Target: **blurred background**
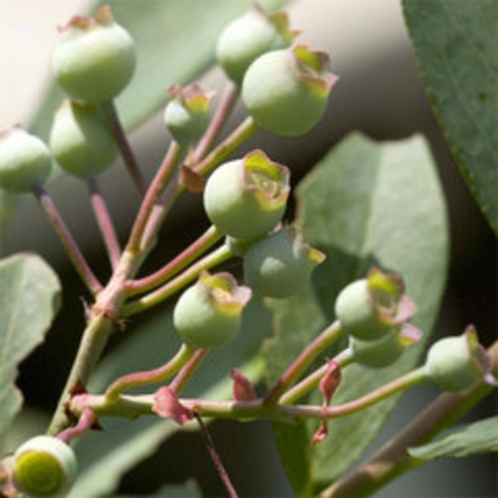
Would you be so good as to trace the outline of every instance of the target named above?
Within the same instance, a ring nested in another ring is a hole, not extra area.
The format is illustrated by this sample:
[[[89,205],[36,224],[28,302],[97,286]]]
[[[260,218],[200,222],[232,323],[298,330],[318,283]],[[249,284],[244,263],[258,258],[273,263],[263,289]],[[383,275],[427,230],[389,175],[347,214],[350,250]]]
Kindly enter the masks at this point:
[[[295,181],[347,133],[358,129],[376,140],[394,140],[422,132],[431,144],[447,200],[451,231],[451,258],[449,279],[436,334],[458,334],[470,323],[476,325],[484,344],[490,344],[497,336],[497,243],[470,195],[433,116],[419,76],[403,20],[399,0],[300,0],[290,6],[291,25],[301,30],[300,40],[330,53],[332,69],[342,77],[331,98],[329,110],[323,122],[309,135],[292,141],[258,133],[247,146],[263,147],[271,157],[292,167]],[[57,38],[56,26],[64,24],[71,15],[83,12],[88,2],[55,0],[37,3],[28,0],[0,1],[0,129],[15,122],[28,125],[37,105],[51,79],[50,55]],[[30,405],[48,410],[56,400],[75,345],[75,337],[62,331],[77,328],[83,321],[80,296],[85,292],[75,279],[56,238],[34,202],[27,198],[19,202],[12,218],[1,233],[0,246],[3,256],[19,251],[36,250],[54,267],[63,282],[65,307],[47,341],[22,367],[20,382]],[[218,423],[212,432],[236,482],[240,482],[245,496],[288,496],[292,494],[279,463],[268,427],[262,423],[242,426]],[[489,497],[498,495],[497,461],[489,456],[434,463],[400,479],[378,493],[379,497]],[[80,234],[83,247],[98,266],[100,259],[97,233],[87,221],[90,215],[85,190],[72,179],[60,178],[49,187],[74,232]],[[196,466],[205,489],[214,495],[221,493],[197,435],[175,437],[163,446],[164,454],[175,451],[186,456],[178,459],[178,468],[171,470],[171,479],[184,479]],[[104,175],[102,184],[121,231],[126,229],[136,207],[136,196],[130,181],[114,170]],[[160,160],[167,146],[167,137],[158,115],[132,134],[131,139],[138,158],[150,172]],[[405,397],[381,438],[386,438],[418,413],[436,393],[432,388],[418,389]],[[181,214],[167,230],[180,245],[189,238],[183,226],[193,230],[205,223],[196,201],[182,203]],[[147,472],[149,489],[145,489],[138,470],[129,474],[124,481],[123,493],[139,494],[154,489],[153,470],[160,460],[141,465]],[[220,87],[224,80],[219,71],[213,70],[201,78],[206,86]],[[476,410],[475,416],[496,414],[496,399],[489,399]]]

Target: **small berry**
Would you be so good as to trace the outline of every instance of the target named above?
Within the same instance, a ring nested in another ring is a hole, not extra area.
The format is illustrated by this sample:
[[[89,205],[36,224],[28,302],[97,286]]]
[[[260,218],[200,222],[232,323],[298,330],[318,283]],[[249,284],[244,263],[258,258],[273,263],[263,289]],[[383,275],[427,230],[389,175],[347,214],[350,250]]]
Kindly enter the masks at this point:
[[[211,275],[206,272],[199,277],[197,283],[185,290],[178,300],[173,313],[173,322],[184,343],[190,348],[210,348],[222,346],[229,342],[239,330],[241,325],[241,314],[251,295],[250,289],[238,285],[234,278],[228,273],[220,273]]]
[[[207,128],[210,118],[209,114],[212,95],[204,93],[200,87],[194,83],[183,88],[177,85],[171,86],[168,93],[170,101],[166,106],[164,113],[164,122],[166,127],[169,131],[176,142],[183,146],[187,145],[200,139]]]
[[[240,85],[247,69],[255,59],[266,52],[284,48],[290,45],[296,33],[289,29],[288,15],[284,12],[267,13],[255,2],[242,16],[234,20],[225,27],[218,39],[216,51],[217,61],[231,80]]]
[[[31,497],[62,496],[68,491],[75,478],[77,470],[77,462],[73,450],[61,440],[50,436],[36,436],[19,447],[14,456],[14,481],[18,490]]]
[[[407,321],[414,313],[414,308],[411,302],[404,294],[404,283],[398,275],[383,273],[374,267],[365,279],[355,281],[346,286],[340,293],[335,304],[335,314],[346,333],[362,340],[376,340],[387,334],[401,323]]]
[[[496,381],[490,372],[490,360],[484,348],[479,344],[477,334],[473,327],[468,327],[463,335],[443,338],[432,345],[428,352],[425,367],[428,376],[439,388],[445,391],[456,392],[466,389],[483,380],[496,386]]]
[[[295,227],[286,226],[263,239],[249,248],[244,258],[244,274],[246,283],[251,287],[253,291],[267,297],[286,298],[298,292],[307,281],[314,267],[325,259],[324,253],[312,248],[304,242],[302,235]]]
[[[38,183],[43,184],[48,178],[50,174],[52,166],[52,161],[49,149],[44,142],[37,137],[28,133],[18,126],[14,126],[0,132],[0,187],[10,192],[17,193],[23,193],[32,191],[34,186]]]
[[[80,102],[64,101],[56,113],[49,137],[49,143],[54,157],[60,166],[67,172],[73,175],[84,178],[99,174],[111,165],[117,159],[117,147],[110,129],[98,106]]]
[[[237,239],[255,239],[264,235],[274,228],[281,219],[284,213],[288,196],[290,192],[289,179],[289,171],[286,167],[273,162],[261,151],[255,151],[248,154],[242,159],[224,163],[215,170],[207,180],[204,193],[204,207],[211,222],[224,234]]]
[[[318,122],[322,118],[327,106],[328,97],[332,87],[338,78],[329,71],[329,58],[325,53],[311,51],[308,47],[300,45],[289,49],[277,50],[265,53],[256,59],[249,67],[244,77],[242,88],[242,99],[249,113],[259,127],[274,134],[284,136],[298,136],[309,132]]]
[[[55,49],[53,56],[53,65],[57,79],[59,83],[71,99],[80,100],[93,103],[102,103],[113,99],[124,89],[131,79],[135,68],[135,50],[133,40],[128,32],[114,21],[109,6],[104,6],[99,9],[93,18],[87,18],[79,16],[74,16],[62,30],[64,36]]]

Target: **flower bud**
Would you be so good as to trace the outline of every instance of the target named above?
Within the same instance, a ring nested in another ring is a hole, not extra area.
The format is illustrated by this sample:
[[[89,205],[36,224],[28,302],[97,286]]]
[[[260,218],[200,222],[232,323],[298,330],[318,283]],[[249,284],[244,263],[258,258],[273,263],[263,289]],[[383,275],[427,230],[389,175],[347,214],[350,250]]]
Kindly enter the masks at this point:
[[[73,450],[61,440],[50,436],[36,436],[19,447],[14,456],[14,481],[17,489],[31,497],[62,496],[68,491],[75,478],[77,470],[77,462]]]
[[[425,367],[427,374],[439,388],[446,391],[455,392],[466,389],[483,380],[496,386],[496,381],[490,373],[490,360],[484,348],[479,344],[476,330],[469,326],[463,335],[443,338],[432,345],[428,352]]]
[[[255,239],[264,235],[274,228],[281,219],[284,213],[288,196],[290,192],[289,180],[290,174],[286,167],[273,162],[261,151],[255,151],[248,154],[242,159],[224,163],[215,170],[207,180],[204,193],[204,207],[211,222],[224,234],[234,238],[243,239]]]
[[[114,21],[109,6],[104,6],[99,9],[93,18],[87,18],[75,15],[62,30],[64,36],[55,49],[53,56],[53,65],[58,82],[69,96],[73,99],[94,103],[100,103],[111,100],[117,96],[128,84],[133,74],[135,67],[135,52],[134,43],[129,33]]]
[[[57,162],[67,173],[84,178],[99,174],[111,165],[116,159],[118,151],[111,131],[98,106],[80,102],[64,101],[56,113],[50,134],[49,141],[52,152]]]
[[[216,55],[218,62],[230,79],[240,85],[248,67],[255,59],[266,52],[288,47],[297,33],[290,30],[288,18],[286,12],[279,12],[267,13],[255,3],[242,15],[226,26],[218,39],[216,51]]]
[[[184,343],[190,348],[209,348],[222,346],[229,342],[239,330],[241,325],[241,314],[251,295],[250,288],[239,286],[231,274],[227,273],[210,274],[203,272],[196,283],[187,289],[180,297],[174,309],[173,316],[173,322]]]
[[[402,280],[398,275],[383,273],[374,267],[365,279],[358,280],[346,286],[340,293],[335,304],[335,314],[345,332],[354,337],[361,340],[376,340],[389,333],[400,324],[412,317],[415,311],[413,303],[404,294],[404,285]]]
[[[274,134],[284,136],[298,136],[309,132],[318,122],[322,118],[327,106],[328,97],[332,87],[339,78],[329,71],[329,60],[326,53],[311,51],[307,46],[300,45],[287,49],[267,52],[256,59],[249,67],[245,75],[242,86],[242,99],[249,113],[259,127]]]
[[[170,102],[166,106],[164,114],[164,122],[166,127],[176,142],[183,146],[187,145],[200,139],[204,133],[208,126],[210,117],[209,115],[211,99],[212,95],[204,93],[200,87],[194,83],[182,89],[179,85],[170,86],[169,93]]]
[[[0,187],[10,192],[17,193],[23,193],[32,191],[34,185],[38,183],[42,184],[46,181],[50,174],[52,166],[52,161],[49,149],[39,138],[28,133],[18,126],[14,126],[0,132]]]
[[[249,248],[244,258],[244,274],[246,283],[251,287],[253,291],[267,297],[286,298],[298,292],[307,281],[314,267],[325,259],[324,254],[305,243],[301,233],[294,227],[286,226],[263,239]]]

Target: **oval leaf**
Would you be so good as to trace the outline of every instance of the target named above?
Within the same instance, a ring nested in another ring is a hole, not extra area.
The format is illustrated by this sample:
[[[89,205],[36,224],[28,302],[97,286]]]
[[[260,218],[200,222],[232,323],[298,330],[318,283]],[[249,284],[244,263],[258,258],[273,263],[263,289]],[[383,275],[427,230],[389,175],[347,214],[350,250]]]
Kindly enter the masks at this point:
[[[498,3],[494,0],[482,0],[478,1],[456,0],[449,2],[438,0],[429,3],[423,0],[403,0],[404,14],[423,78],[436,115],[446,135],[450,148],[483,212],[494,231],[498,234],[498,45],[497,29]]]
[[[22,254],[10,257],[0,261],[0,419],[0,435],[4,433],[22,406],[22,395],[15,386],[15,382],[18,372],[18,366],[29,354],[33,349],[41,343],[59,307],[60,301],[60,285],[57,277],[51,268],[38,256]]]
[[[310,244],[324,252],[328,258],[315,269],[313,287],[292,299],[273,304],[276,317],[276,336],[265,352],[271,381],[275,381],[283,370],[302,349],[333,317],[333,304],[340,289],[353,280],[364,277],[368,268],[374,264],[384,269],[400,273],[405,279],[408,295],[417,302],[418,312],[414,323],[426,332],[425,339],[389,368],[373,370],[355,365],[348,367],[333,403],[337,404],[364,394],[413,367],[435,320],[442,294],[446,276],[448,243],[446,212],[441,190],[427,144],[419,137],[393,143],[377,144],[359,135],[352,135],[322,161],[304,180],[297,190],[299,205],[297,220],[302,227]],[[305,424],[307,429],[275,426],[282,457],[298,494],[309,494],[311,479],[319,486],[330,482],[345,471],[364,451],[373,440],[395,404],[395,400],[388,400],[360,413],[330,422],[328,438],[310,450],[310,442],[318,422]],[[296,470],[296,455],[307,455],[310,469]]]

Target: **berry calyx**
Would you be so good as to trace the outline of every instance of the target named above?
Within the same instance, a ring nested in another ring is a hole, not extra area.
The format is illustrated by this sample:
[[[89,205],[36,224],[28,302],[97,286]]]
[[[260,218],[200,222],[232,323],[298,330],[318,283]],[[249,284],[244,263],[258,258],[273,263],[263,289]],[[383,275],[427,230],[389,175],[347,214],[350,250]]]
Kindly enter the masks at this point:
[[[230,273],[224,273],[210,274],[204,271],[195,284],[183,292],[174,308],[173,317],[174,326],[187,346],[194,349],[219,347],[224,345],[232,339],[240,329],[242,312],[251,297],[251,292],[249,288],[242,286],[238,286],[236,281]]]
[[[50,151],[44,142],[37,137],[28,133],[19,126],[14,126],[0,132],[0,187],[12,193],[22,193],[31,192],[36,184],[43,184],[48,178],[50,174],[52,166],[52,161]]]
[[[33,497],[62,496],[68,491],[75,478],[77,470],[77,462],[73,450],[61,440],[50,436],[37,436],[22,444],[15,453],[13,466],[14,470],[14,481],[17,489],[29,496]]]
[[[206,130],[209,123],[210,116],[209,116],[212,94],[205,93],[197,84],[192,84],[183,88],[178,85],[171,86],[168,92],[170,102],[166,105],[163,118],[166,127],[171,134],[174,140],[183,146],[190,144],[199,140]]]
[[[288,168],[272,161],[261,151],[257,150],[246,155],[243,159],[231,161],[223,164],[216,169],[207,180],[204,192],[204,207],[211,222],[224,234],[237,239],[255,239],[264,235],[276,226],[283,216],[290,191],[289,181],[290,175]]]
[[[65,27],[61,29],[64,36],[56,47],[53,56],[53,65],[57,80],[67,94],[73,99],[94,103],[102,103],[113,99],[125,88],[131,79],[135,68],[135,49],[133,39],[127,31],[114,21],[109,6],[104,6],[99,9],[93,18],[78,16],[73,17]]]
[[[490,360],[485,350],[479,343],[476,330],[470,325],[462,335],[443,338],[432,345],[428,352],[424,369],[429,377],[441,390],[455,392],[469,388],[480,381],[484,381],[491,385],[498,385],[497,381],[490,372]]]
[[[79,177],[84,178],[96,175],[108,168],[116,159],[118,152],[112,133],[98,106],[86,103],[69,101],[64,101],[56,113],[54,119],[50,133],[49,142],[53,155],[58,163],[66,172]]]
[[[345,332],[361,340],[377,340],[411,318],[415,312],[415,308],[413,304],[404,293],[404,283],[398,275],[385,273],[376,268],[372,268],[369,272],[367,278],[355,281],[346,286],[338,295],[335,305],[335,314]]]
[[[227,25],[221,33],[217,41],[216,54],[217,61],[231,80],[240,85],[247,69],[256,58],[267,52],[288,47],[298,32],[290,30],[288,17],[286,13],[281,11],[269,13],[264,10],[255,2],[244,14]]]
[[[244,257],[244,274],[246,283],[251,287],[253,291],[267,297],[286,298],[298,292],[306,282],[315,266],[322,262],[325,258],[324,254],[306,244],[300,231],[291,226],[286,226],[263,239],[250,247]]]
[[[324,114],[331,89],[338,79],[329,69],[329,59],[327,54],[310,50],[307,46],[298,45],[288,49],[271,51],[260,56],[249,66],[243,80],[242,89],[242,99],[249,113],[259,127],[274,134],[284,136],[298,136],[307,133],[317,124]]]

